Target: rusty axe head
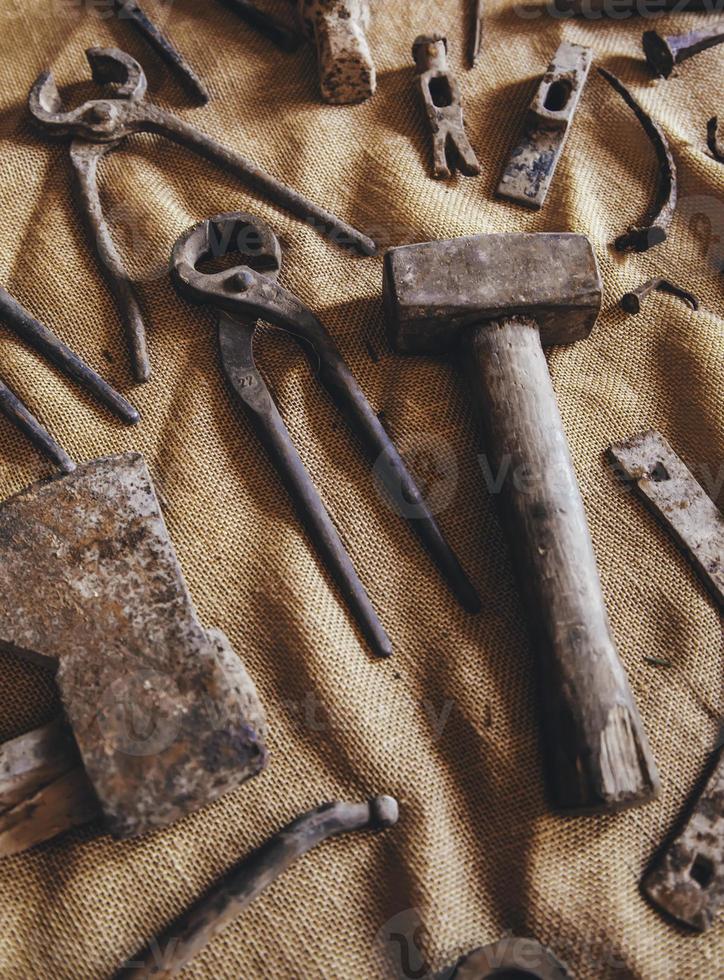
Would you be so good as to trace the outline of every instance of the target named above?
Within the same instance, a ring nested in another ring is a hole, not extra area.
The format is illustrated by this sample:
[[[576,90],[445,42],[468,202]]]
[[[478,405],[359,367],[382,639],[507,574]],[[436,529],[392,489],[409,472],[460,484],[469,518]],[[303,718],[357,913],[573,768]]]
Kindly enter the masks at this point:
[[[0,648],[55,667],[60,695],[88,777],[102,808],[108,829],[119,836],[132,836],[164,825],[208,803],[260,770],[265,762],[266,719],[251,681],[224,634],[201,626],[181,572],[145,462],[139,454],[131,453],[86,463],[67,476],[35,485],[0,505]]]
[[[601,306],[602,286],[594,252],[587,237],[575,234],[553,233],[522,234],[483,234],[389,249],[384,260],[384,298],[387,321],[395,350],[413,353],[440,353],[454,346],[463,328],[488,320],[518,315],[530,317],[538,323],[542,344],[568,344],[589,335]]]

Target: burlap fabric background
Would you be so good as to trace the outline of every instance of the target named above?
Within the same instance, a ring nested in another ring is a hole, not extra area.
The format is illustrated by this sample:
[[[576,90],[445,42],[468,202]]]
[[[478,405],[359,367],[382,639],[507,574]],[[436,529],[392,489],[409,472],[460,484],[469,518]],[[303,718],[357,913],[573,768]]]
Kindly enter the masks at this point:
[[[0,372],[79,460],[131,448],[144,451],[165,498],[168,525],[203,622],[226,630],[257,684],[272,726],[269,770],[221,802],[148,839],[116,844],[91,827],[0,865],[0,976],[7,978],[105,978],[222,872],[294,815],[326,799],[393,793],[401,802],[401,822],[392,832],[332,842],[299,863],[194,962],[185,977],[365,978],[420,975],[421,956],[438,969],[464,951],[507,934],[532,935],[556,949],[578,977],[712,978],[722,974],[722,926],[703,937],[685,936],[654,913],[637,894],[638,875],[689,794],[714,742],[722,706],[722,632],[713,604],[669,538],[608,472],[602,456],[608,443],[651,425],[660,429],[716,496],[723,473],[724,327],[720,278],[714,267],[724,228],[724,170],[704,150],[705,120],[723,107],[721,86],[722,48],[698,57],[667,82],[653,83],[640,59],[641,21],[565,22],[519,16],[507,0],[490,4],[484,57],[475,72],[462,71],[463,5],[451,1],[378,4],[370,38],[379,71],[378,94],[366,105],[338,108],[319,104],[312,51],[284,56],[219,4],[177,0],[171,8],[145,0],[210,85],[214,101],[196,109],[135,33],[99,7],[4,1],[0,20],[2,124],[0,279],[11,292],[135,401],[144,417],[137,430],[116,423],[3,330]],[[589,341],[550,352],[550,366],[589,516],[614,630],[664,781],[661,801],[612,818],[560,819],[545,806],[533,700],[534,663],[495,510],[480,475],[479,443],[466,394],[450,364],[389,353],[381,309],[382,260],[350,257],[211,167],[158,138],[134,138],[103,164],[103,197],[117,240],[140,286],[148,318],[154,377],[147,386],[132,387],[120,324],[72,201],[67,147],[41,138],[29,126],[24,100],[35,75],[48,65],[77,98],[91,93],[83,49],[115,43],[143,61],[152,96],[389,245],[482,231],[573,230],[592,236],[605,280],[605,308]],[[391,662],[373,662],[296,521],[287,499],[220,378],[212,316],[178,300],[163,267],[176,236],[195,220],[236,207],[269,219],[285,245],[283,281],[323,316],[369,397],[437,503],[440,521],[482,594],[483,613],[471,618],[457,607],[404,523],[381,500],[360,450],[289,339],[269,332],[257,348],[288,425],[396,646]],[[539,215],[493,199],[494,188],[538,78],[562,38],[594,46],[596,59],[621,75],[665,127],[680,169],[681,200],[668,243],[643,256],[621,257],[609,245],[641,213],[652,194],[653,155],[630,111],[593,72],[546,206]],[[466,102],[469,135],[484,168],[480,179],[430,180],[428,141],[413,85],[410,46],[417,32],[446,30]],[[44,721],[58,708],[52,682],[42,671],[0,658],[0,738],[10,738]],[[0,495],[6,496],[50,472],[28,444],[4,422],[0,423]],[[616,302],[626,289],[661,272],[699,294],[700,312],[658,295],[636,319],[622,314]],[[390,932],[414,933],[406,974]],[[658,23],[678,33],[699,22],[695,16],[671,16]]]

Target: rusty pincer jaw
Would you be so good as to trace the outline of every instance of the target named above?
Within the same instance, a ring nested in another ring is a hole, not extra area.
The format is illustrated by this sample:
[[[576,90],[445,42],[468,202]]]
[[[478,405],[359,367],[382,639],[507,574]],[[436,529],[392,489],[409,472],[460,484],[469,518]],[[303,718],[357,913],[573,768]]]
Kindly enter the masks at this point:
[[[114,86],[112,97],[107,99],[89,100],[72,110],[65,109],[52,73],[49,69],[39,75],[29,92],[28,107],[33,117],[42,128],[59,136],[70,135],[86,139],[92,142],[107,142],[114,141],[125,135],[123,128],[124,119],[129,107],[143,100],[147,87],[146,77],[139,63],[129,55],[115,48],[89,48],[86,52],[93,79],[97,84]]]
[[[241,212],[231,212],[196,224],[178,239],[172,254],[171,273],[174,284],[181,295],[194,303],[209,304],[233,314],[254,318],[268,316],[268,299],[265,306],[265,294],[281,268],[282,257],[279,242],[269,226]],[[203,261],[222,257],[230,253],[238,254],[242,261],[238,266],[215,273],[200,272],[197,266]]]

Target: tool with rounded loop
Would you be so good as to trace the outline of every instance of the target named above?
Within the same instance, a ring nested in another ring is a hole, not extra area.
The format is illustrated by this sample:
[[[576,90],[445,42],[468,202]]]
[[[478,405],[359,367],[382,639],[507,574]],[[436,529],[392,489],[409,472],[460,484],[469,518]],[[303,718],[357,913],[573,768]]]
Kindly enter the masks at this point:
[[[70,154],[84,211],[100,258],[130,339],[134,374],[139,381],[148,380],[150,372],[143,319],[139,304],[104,217],[97,184],[97,168],[102,157],[128,135],[141,132],[156,133],[191,150],[248,183],[251,188],[314,227],[337,244],[354,248],[362,254],[375,254],[375,243],[352,227],[276,179],[249,160],[222,145],[176,116],[144,100],[147,84],[143,70],[137,61],[118,49],[89,48],[86,53],[95,83],[115,85],[112,97],[87,101],[73,110],[65,110],[51,72],[46,70],[38,77],[29,94],[29,109],[36,121],[51,135],[72,137]]]
[[[377,467],[388,494],[404,500],[412,524],[464,607],[471,611],[479,610],[479,599],[425,503],[421,493],[324,326],[298,298],[276,282],[282,263],[279,242],[267,224],[239,211],[213,217],[192,227],[178,239],[172,254],[171,272],[175,287],[186,298],[196,303],[213,305],[219,311],[218,326],[222,364],[226,376],[245,407],[258,436],[293,499],[310,534],[376,654],[389,655],[392,648],[330,518],[292,442],[271,395],[256,366],[252,349],[257,317],[286,330],[313,352],[313,365],[321,381],[371,456],[385,464]],[[237,252],[245,264],[213,273],[200,272],[197,266],[204,258],[217,258]]]

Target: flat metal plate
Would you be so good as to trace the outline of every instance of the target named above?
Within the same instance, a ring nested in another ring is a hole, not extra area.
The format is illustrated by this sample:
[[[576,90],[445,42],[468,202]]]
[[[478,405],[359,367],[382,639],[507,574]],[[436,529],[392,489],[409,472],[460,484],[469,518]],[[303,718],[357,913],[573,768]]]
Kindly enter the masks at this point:
[[[592,60],[592,49],[564,42],[559,47],[541,82],[538,90],[527,112],[523,136],[511,155],[497,189],[498,195],[533,209],[540,209],[544,202],[564,146]]]
[[[609,455],[620,469],[620,475],[633,482],[637,493],[668,528],[682,550],[692,562],[720,608],[724,609],[724,516],[661,434],[652,429],[610,447]]]
[[[641,886],[644,893],[655,905],[682,923],[702,932],[711,926],[724,901],[724,747],[720,746],[713,770],[684,828],[642,880]]]

